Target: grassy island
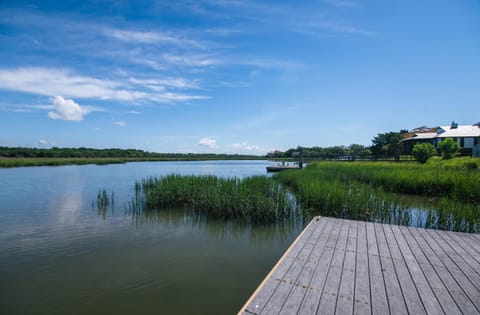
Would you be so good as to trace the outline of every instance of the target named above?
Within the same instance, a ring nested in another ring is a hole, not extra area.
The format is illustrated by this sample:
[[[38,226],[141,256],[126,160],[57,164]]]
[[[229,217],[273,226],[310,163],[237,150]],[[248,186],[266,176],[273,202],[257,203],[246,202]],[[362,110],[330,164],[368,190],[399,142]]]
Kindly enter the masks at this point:
[[[166,177],[145,179],[135,184],[136,198],[132,204],[132,208],[142,210],[147,212],[180,208],[190,208],[196,213],[222,219],[239,219],[254,223],[271,223],[290,218],[294,212],[294,207],[286,190],[271,178],[261,176],[249,177],[244,179],[232,178],[223,178],[209,175],[201,176],[189,176],[171,175]]]

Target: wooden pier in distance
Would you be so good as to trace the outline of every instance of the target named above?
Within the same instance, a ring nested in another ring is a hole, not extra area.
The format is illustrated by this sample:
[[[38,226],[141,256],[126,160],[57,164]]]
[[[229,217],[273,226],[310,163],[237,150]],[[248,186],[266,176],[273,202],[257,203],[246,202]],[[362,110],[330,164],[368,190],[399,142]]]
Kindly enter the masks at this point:
[[[322,217],[316,217],[308,225],[272,270],[240,311],[239,314],[434,314],[480,314],[480,235],[417,228]]]

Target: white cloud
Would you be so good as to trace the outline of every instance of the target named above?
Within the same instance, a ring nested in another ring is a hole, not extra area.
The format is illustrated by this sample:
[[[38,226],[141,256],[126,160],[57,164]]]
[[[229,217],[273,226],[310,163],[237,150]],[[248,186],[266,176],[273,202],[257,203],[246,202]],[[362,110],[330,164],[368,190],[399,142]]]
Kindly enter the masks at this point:
[[[26,67],[9,70],[0,70],[0,88],[5,89],[33,93],[49,96],[56,95],[63,95],[67,97],[84,98],[110,99],[123,100],[133,100],[145,97],[145,93],[137,91],[129,91],[119,88],[120,84],[112,81],[98,79],[90,77],[74,75],[67,70],[36,67]]]
[[[112,123],[118,126],[123,127],[127,125],[127,123],[123,121],[116,121]]]
[[[49,145],[49,142],[47,140],[41,139],[39,140],[39,144],[44,145]]]
[[[337,34],[365,36],[369,37],[378,35],[377,32],[372,31],[363,29],[346,24],[328,20],[324,19],[319,21],[304,22],[298,23],[292,26],[292,27],[296,32],[307,35],[322,38],[330,36]]]
[[[184,36],[180,33],[165,33],[157,31],[153,32],[149,31],[136,31],[132,30],[112,29],[105,29],[104,34],[115,39],[126,42],[133,42],[147,44],[158,44],[163,43],[168,44],[172,44],[180,46],[192,46],[198,48],[203,48],[206,46],[201,41],[189,39]]]
[[[105,34],[119,40],[130,42],[134,41],[135,42],[145,43],[168,42],[177,42],[177,38],[168,35],[157,32],[145,32],[125,30],[113,29],[109,29],[111,30],[106,30]]]
[[[144,100],[152,102],[158,102],[167,103],[209,98],[206,96],[192,95],[177,93],[161,90],[156,91],[151,88],[147,91],[145,86],[141,86],[134,89],[129,82],[106,80],[85,76],[76,75],[67,70],[36,67],[24,67],[26,68],[8,69],[0,69],[0,89],[10,90],[37,94],[49,96],[57,95],[61,95],[72,98],[84,98],[104,100],[135,101],[140,101]],[[165,80],[158,82],[171,86],[176,85],[180,87],[182,83],[185,88],[190,88],[193,84],[186,80],[182,81],[178,79]]]
[[[141,112],[133,110],[129,110],[131,111],[127,111],[127,114],[137,115],[141,114]]]
[[[199,55],[179,55],[167,54],[163,54],[163,58],[167,63],[175,65],[179,65],[191,67],[203,67],[215,65],[222,63],[220,60],[214,59],[207,56]]]
[[[92,112],[88,108],[82,107],[71,99],[65,99],[60,96],[56,96],[53,100],[53,105],[56,111],[52,112],[48,112],[48,117],[56,120],[81,121],[88,113]]]
[[[246,58],[242,60],[241,58],[237,58],[233,63],[255,67],[267,69],[298,69],[304,67],[304,65],[297,63],[280,60],[270,59],[263,59],[251,57],[250,58]]]
[[[239,153],[246,152],[253,153],[251,152],[260,153],[268,151],[266,150],[261,148],[260,146],[248,144],[247,142],[242,142],[244,143],[233,143],[231,146],[231,147],[234,151]]]
[[[150,88],[156,87],[157,88],[165,89],[165,86],[170,87],[182,89],[186,89],[197,88],[199,87],[198,82],[189,80],[184,78],[177,78],[155,79],[139,79],[131,77],[129,81],[134,84],[146,86]]]
[[[165,70],[165,66],[157,61],[152,59],[147,58],[143,56],[142,58],[138,57],[130,58],[130,61],[134,63],[147,66],[155,70]]]
[[[169,92],[165,92],[165,93],[158,94],[156,95],[152,95],[150,99],[154,101],[157,101],[162,103],[177,102],[182,102],[194,100],[199,100],[208,99],[211,97],[207,96],[201,96],[182,94]]]
[[[216,140],[211,138],[205,137],[199,140],[198,144],[205,147],[212,148],[212,149],[217,147]]]
[[[182,78],[166,78],[168,79],[163,79],[158,82],[160,84],[171,87],[185,89],[198,88],[199,86],[197,81],[193,81]]]
[[[244,33],[244,31],[237,29],[218,28],[213,28],[205,30],[206,33],[212,34],[218,36],[228,36],[232,34],[239,34]]]

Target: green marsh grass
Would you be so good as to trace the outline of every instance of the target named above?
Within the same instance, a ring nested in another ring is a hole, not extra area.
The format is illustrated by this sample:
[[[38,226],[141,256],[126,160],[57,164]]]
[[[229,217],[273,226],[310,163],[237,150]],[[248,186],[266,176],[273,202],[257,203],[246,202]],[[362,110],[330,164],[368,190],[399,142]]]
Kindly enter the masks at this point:
[[[0,158],[0,168],[26,167],[33,166],[51,166],[74,165],[78,165],[95,164],[99,165],[112,164],[120,164],[132,161],[128,159],[116,158]]]
[[[304,212],[311,215],[321,215],[375,222],[479,233],[480,209],[477,201],[480,190],[474,190],[469,186],[478,187],[478,174],[474,171],[462,169],[455,169],[449,166],[431,166],[423,168],[418,164],[379,162],[323,162],[311,164],[304,170],[285,171],[273,177],[293,192]],[[399,195],[393,193],[408,193],[417,195],[434,196],[428,204],[420,207],[407,201]]]
[[[105,220],[108,209],[111,209],[113,212],[114,204],[114,192],[112,192],[110,196],[107,193],[105,189],[100,189],[97,194],[97,208],[98,214],[102,216]],[[92,206],[93,208],[93,204],[92,202]]]
[[[436,158],[423,165],[413,162],[398,163],[390,162],[324,162],[309,164],[308,171],[325,179],[338,179],[342,181],[354,181],[371,185],[377,187],[382,187],[385,191],[426,196],[447,197],[451,199],[474,204],[480,202],[480,159],[468,158],[462,158],[449,161],[440,161]]]
[[[281,185],[270,178],[262,176],[248,177],[243,179],[233,178],[223,178],[211,175],[199,176],[190,176],[170,175],[165,177],[145,179],[135,184],[135,200],[131,203],[130,208],[146,211],[156,211],[172,209],[192,209],[195,213],[221,219],[239,219],[254,223],[272,223],[291,218],[294,214],[295,207],[288,193]]]

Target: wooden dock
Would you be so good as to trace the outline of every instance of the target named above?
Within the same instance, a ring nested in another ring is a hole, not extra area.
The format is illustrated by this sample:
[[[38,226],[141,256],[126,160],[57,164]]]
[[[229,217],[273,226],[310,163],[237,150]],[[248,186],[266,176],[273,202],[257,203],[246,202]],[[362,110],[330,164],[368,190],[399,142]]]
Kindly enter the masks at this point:
[[[480,235],[433,230],[321,217],[315,217],[291,246],[238,314],[480,314]]]

